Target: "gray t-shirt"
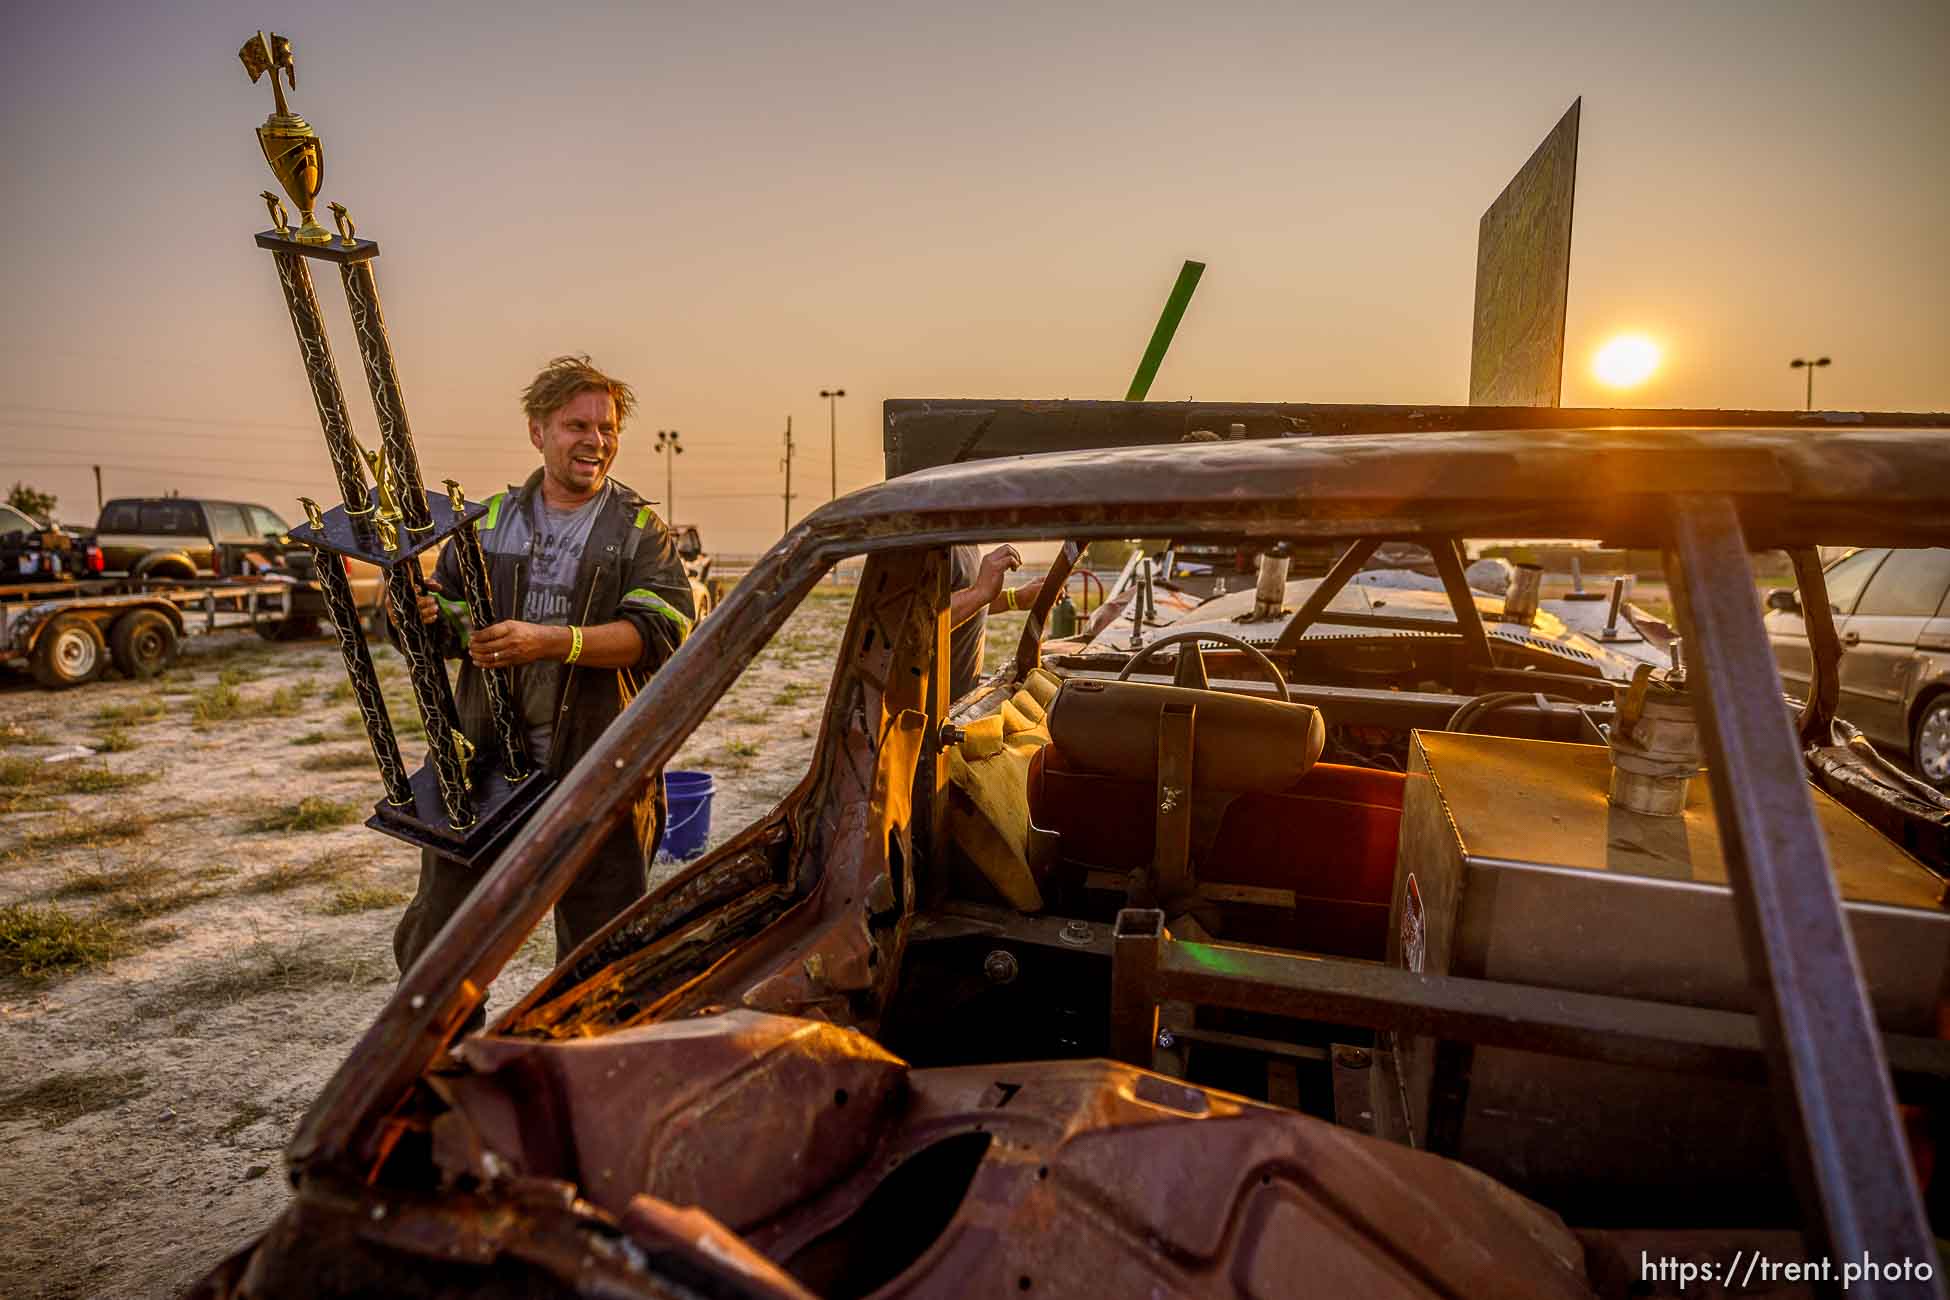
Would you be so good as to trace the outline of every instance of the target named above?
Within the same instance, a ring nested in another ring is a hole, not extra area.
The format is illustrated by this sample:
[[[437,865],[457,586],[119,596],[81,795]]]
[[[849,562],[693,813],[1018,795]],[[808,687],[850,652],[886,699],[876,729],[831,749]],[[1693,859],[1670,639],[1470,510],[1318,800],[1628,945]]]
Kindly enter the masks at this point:
[[[950,700],[957,700],[973,688],[982,673],[988,612],[986,605],[950,632]],[[952,592],[973,586],[980,571],[981,549],[973,544],[952,547],[950,585]]]
[[[580,562],[594,523],[611,489],[607,483],[597,495],[578,507],[563,511],[548,506],[539,490],[534,495],[531,511],[505,521],[496,532],[495,551],[528,554],[526,596],[518,618],[537,624],[568,625],[581,613],[570,608]],[[529,750],[538,761],[545,759],[553,730],[555,706],[565,666],[557,661],[541,661],[519,668],[519,699]]]

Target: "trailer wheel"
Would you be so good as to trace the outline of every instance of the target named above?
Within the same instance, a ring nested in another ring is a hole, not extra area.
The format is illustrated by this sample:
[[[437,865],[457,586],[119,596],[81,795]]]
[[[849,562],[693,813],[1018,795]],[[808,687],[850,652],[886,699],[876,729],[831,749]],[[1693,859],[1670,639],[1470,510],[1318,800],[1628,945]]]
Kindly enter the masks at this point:
[[[98,678],[107,667],[108,656],[101,631],[93,621],[75,614],[61,614],[52,619],[35,642],[31,660],[32,673],[42,686],[52,689],[63,689],[83,684]]]
[[[137,609],[122,615],[110,627],[109,644],[113,664],[127,677],[134,680],[147,679],[172,666],[177,660],[179,642],[173,625],[168,617],[155,609]]]

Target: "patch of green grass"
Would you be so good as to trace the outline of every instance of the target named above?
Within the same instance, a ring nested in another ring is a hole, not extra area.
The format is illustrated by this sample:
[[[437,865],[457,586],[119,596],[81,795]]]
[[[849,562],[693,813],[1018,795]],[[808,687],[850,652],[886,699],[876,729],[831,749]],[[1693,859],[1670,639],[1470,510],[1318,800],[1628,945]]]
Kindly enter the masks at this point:
[[[802,683],[791,682],[784,685],[773,698],[772,704],[776,707],[790,707],[799,703],[810,693]]]
[[[138,811],[91,818],[68,818],[51,830],[27,836],[19,848],[26,850],[56,849],[81,845],[99,845],[138,838],[154,825],[182,820],[191,815],[185,809],[161,814],[146,814]]]
[[[326,915],[347,915],[397,906],[408,901],[409,895],[399,890],[375,886],[346,886],[337,890],[321,909]]]
[[[160,774],[155,771],[113,771],[106,767],[71,763],[50,766],[50,775],[40,783],[43,788],[55,793],[74,794],[91,794],[118,791],[156,781]]]
[[[316,796],[306,796],[296,803],[264,812],[250,822],[250,829],[260,832],[284,832],[322,830],[350,824],[360,818],[361,809],[353,803]]]
[[[201,970],[197,976],[138,1005],[137,1014],[147,1021],[171,1016],[178,1013],[233,1005],[264,995],[331,987],[352,988],[386,982],[391,974],[391,962],[380,959],[321,954],[315,947],[302,946],[281,950],[256,945],[234,963]]]
[[[138,725],[159,720],[165,715],[165,706],[162,700],[152,697],[134,699],[124,704],[104,705],[96,711],[95,722],[108,725]]]
[[[69,872],[53,891],[56,898],[97,897],[129,891],[141,891],[175,877],[177,873],[173,868],[154,861],[144,861],[125,866]]]
[[[725,747],[726,753],[734,762],[745,763],[757,757],[761,751],[761,746],[755,742],[738,739],[731,739],[726,742]]]
[[[255,894],[277,893],[306,886],[336,882],[369,866],[369,860],[359,854],[319,854],[307,863],[280,863],[251,877],[240,886],[240,892]]]
[[[115,899],[106,905],[105,914],[111,918],[129,922],[139,922],[174,913],[197,903],[221,896],[227,892],[224,888],[192,880],[173,884],[165,888],[136,893],[128,897]],[[222,869],[226,875],[229,869]]]
[[[333,738],[328,732],[315,730],[296,737],[289,743],[295,746],[310,746],[325,743]]]
[[[38,759],[23,757],[0,757],[0,788],[20,788],[28,785],[36,779],[44,765]]]
[[[235,665],[219,670],[219,685],[236,686],[258,680],[263,674],[254,667],[247,665]]]
[[[230,719],[236,715],[242,703],[242,695],[233,684],[221,682],[195,691],[190,702],[193,721],[196,725],[202,726]]]
[[[102,753],[113,753],[126,752],[138,746],[140,742],[136,740],[131,732],[125,726],[112,726],[92,737],[91,747]]]
[[[27,904],[0,906],[0,974],[12,974],[35,980],[101,965],[132,950],[134,943],[125,925],[105,918],[74,915],[58,907]]]
[[[354,690],[349,680],[341,680],[326,692],[324,699],[329,703],[337,703],[350,702],[354,697]]]
[[[272,717],[288,717],[297,715],[301,710],[303,694],[292,686],[279,686],[268,695],[246,699],[231,683],[221,682],[197,692],[193,701],[192,712],[195,725],[201,727],[222,721]]]
[[[305,770],[322,771],[337,771],[374,768],[374,761],[370,753],[356,750],[329,750],[310,756],[301,762],[300,766]]]
[[[142,1095],[147,1075],[141,1067],[116,1071],[85,1071],[60,1074],[0,1096],[0,1120],[38,1118],[45,1129],[55,1129],[86,1115],[115,1107]]]
[[[0,746],[31,746],[50,745],[54,743],[54,738],[46,733],[22,723],[14,722],[0,723]]]

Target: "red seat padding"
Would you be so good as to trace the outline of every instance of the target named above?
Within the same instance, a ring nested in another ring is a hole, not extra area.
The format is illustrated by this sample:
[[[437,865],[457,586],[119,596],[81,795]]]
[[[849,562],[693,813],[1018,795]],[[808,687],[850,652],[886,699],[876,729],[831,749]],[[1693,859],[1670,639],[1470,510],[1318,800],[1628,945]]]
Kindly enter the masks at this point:
[[[1400,773],[1317,763],[1304,777],[1282,792],[1220,795],[1194,790],[1192,865],[1199,882],[1291,890],[1296,896],[1296,909],[1229,905],[1223,939],[1374,959],[1383,958],[1405,778]],[[1029,769],[1029,808],[1035,825],[1061,835],[1061,860],[1074,870],[1093,866],[1123,873],[1151,865],[1155,835],[1155,795],[1153,785],[1078,771],[1053,744],[1037,752]]]

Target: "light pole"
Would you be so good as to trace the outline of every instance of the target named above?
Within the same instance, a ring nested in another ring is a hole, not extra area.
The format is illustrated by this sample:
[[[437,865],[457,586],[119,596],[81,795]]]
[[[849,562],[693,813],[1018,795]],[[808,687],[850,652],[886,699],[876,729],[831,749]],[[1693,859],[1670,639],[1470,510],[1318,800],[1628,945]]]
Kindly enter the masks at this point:
[[[1831,357],[1823,356],[1813,360],[1797,357],[1790,362],[1790,368],[1806,368],[1807,372],[1806,409],[1812,411],[1812,385],[1815,368],[1830,366],[1832,362]]]
[[[679,432],[675,430],[657,430],[655,448],[658,453],[665,456],[667,485],[666,498],[666,522],[675,525],[674,501],[674,461],[677,455],[682,454],[683,448],[679,440]]]
[[[836,401],[846,395],[844,388],[821,389],[818,396],[829,401],[829,450],[831,465],[831,482],[829,499],[837,499],[836,407]]]
[[[793,495],[791,488],[791,475],[795,446],[792,433],[792,417],[788,415],[786,423],[784,439],[784,454],[782,462],[785,478],[785,484],[783,496],[784,520],[784,531],[790,532],[790,505]]]

